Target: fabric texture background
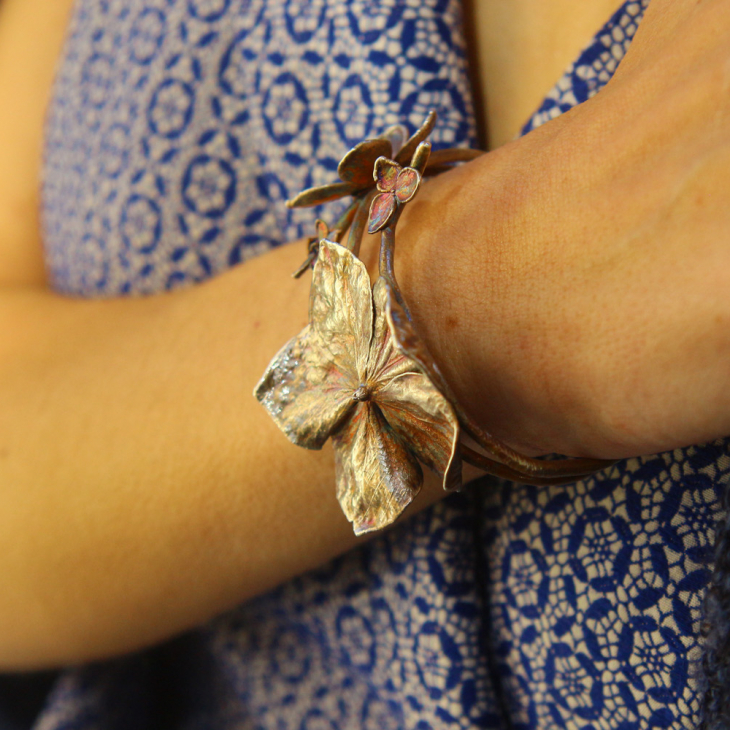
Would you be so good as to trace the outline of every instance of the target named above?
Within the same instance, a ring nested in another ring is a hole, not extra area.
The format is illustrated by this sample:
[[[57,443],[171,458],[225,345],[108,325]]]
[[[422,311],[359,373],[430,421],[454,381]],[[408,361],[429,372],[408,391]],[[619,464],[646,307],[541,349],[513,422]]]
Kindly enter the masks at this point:
[[[35,725],[36,730],[274,729],[279,730],[490,728],[616,730],[695,727],[699,701],[692,675],[715,523],[730,472],[727,441],[622,462],[609,471],[568,487],[532,488],[486,478],[360,548],[167,644],[133,656],[62,673]],[[431,108],[439,111],[435,145],[474,145],[476,138],[460,6],[455,0],[78,0],[48,120],[43,197],[47,261],[54,285],[60,292],[87,297],[146,294],[196,283],[283,242],[310,233],[317,214],[334,221],[339,208],[289,211],[282,202],[302,188],[334,180],[337,161],[356,142],[398,121],[417,127]],[[613,16],[557,84],[525,127],[526,132],[597,93],[610,77],[629,45],[648,0],[628,2]]]

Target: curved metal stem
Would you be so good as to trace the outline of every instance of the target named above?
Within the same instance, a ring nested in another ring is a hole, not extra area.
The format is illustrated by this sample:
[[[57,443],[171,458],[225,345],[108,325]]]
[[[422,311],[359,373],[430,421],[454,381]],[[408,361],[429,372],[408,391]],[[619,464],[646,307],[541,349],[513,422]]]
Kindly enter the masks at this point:
[[[486,153],[484,151],[468,148],[450,148],[437,150],[432,152],[430,157],[429,164],[435,166],[450,165],[459,162],[467,162],[476,159]]]
[[[333,229],[339,231],[336,241],[337,243],[341,243],[341,239],[343,238],[345,233],[350,226],[357,211],[358,207],[358,201],[354,200],[346,209],[334,225]]]
[[[400,303],[404,308],[408,316],[409,321],[412,321],[411,317],[401,293],[395,276],[394,265],[395,233],[395,226],[400,215],[400,210],[397,210],[388,226],[381,231],[381,241],[379,257],[379,275],[386,279],[393,289]]]
[[[359,256],[360,248],[364,234],[366,230],[370,207],[373,197],[377,194],[377,190],[373,190],[356,202],[356,209],[350,227],[346,246],[355,256]]]
[[[536,486],[562,485],[572,483],[592,474],[593,470],[583,475],[563,476],[548,476],[542,477],[533,475],[526,478],[524,474],[490,458],[474,450],[462,443],[460,447],[463,460],[479,468],[492,475],[519,483],[524,483]]]

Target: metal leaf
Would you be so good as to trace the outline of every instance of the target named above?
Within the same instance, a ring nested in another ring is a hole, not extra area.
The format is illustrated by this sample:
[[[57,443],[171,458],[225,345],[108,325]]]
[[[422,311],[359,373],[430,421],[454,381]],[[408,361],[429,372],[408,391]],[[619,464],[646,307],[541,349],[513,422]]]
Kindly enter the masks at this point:
[[[431,153],[431,142],[424,141],[418,145],[411,159],[409,166],[417,171],[421,175],[424,173],[429,161]]]
[[[381,137],[390,141],[392,149],[390,155],[397,155],[400,150],[408,139],[408,131],[404,124],[398,124],[390,127],[381,135]]]
[[[338,174],[342,180],[351,185],[354,190],[364,189],[372,186],[372,173],[376,159],[382,156],[389,157],[393,154],[390,139],[376,138],[363,141],[347,152],[338,165]]]
[[[428,137],[432,132],[437,120],[437,112],[431,111],[422,125],[395,156],[395,161],[402,165],[406,166],[410,161],[418,145]]]
[[[338,199],[347,195],[351,195],[354,191],[353,186],[347,182],[337,182],[331,184],[307,189],[301,192],[286,203],[287,207],[309,207],[318,205]]]

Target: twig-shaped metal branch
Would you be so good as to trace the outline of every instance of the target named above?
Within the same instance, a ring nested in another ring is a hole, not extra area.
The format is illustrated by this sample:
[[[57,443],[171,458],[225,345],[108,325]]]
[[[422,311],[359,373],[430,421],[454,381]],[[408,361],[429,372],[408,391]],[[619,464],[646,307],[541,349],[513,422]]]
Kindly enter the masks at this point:
[[[308,269],[312,268],[317,257],[319,248],[319,241],[323,238],[328,238],[339,243],[351,224],[359,209],[359,201],[355,199],[347,208],[335,224],[334,229],[330,231],[324,222],[318,220],[315,226],[318,235],[308,238],[307,247],[308,254],[306,259],[292,275],[295,278],[300,278]]]

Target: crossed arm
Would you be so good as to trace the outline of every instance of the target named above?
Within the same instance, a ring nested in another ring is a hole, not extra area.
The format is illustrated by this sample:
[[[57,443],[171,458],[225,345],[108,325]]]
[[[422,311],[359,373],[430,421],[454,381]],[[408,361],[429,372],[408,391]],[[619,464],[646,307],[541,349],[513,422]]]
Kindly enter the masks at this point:
[[[287,277],[300,261],[303,248],[286,246],[193,289],[142,299],[82,302],[52,294],[43,281],[32,175],[24,188],[7,183],[36,164],[43,104],[11,99],[12,79],[22,65],[0,55],[0,108],[17,108],[16,129],[6,120],[0,148],[10,161],[0,179],[0,334],[0,668],[36,667],[96,658],[146,645],[202,621],[353,546],[356,542],[334,498],[332,454],[299,450],[285,440],[250,395],[272,353],[306,323],[307,285]],[[524,450],[618,458],[696,443],[730,433],[730,205],[730,1],[654,0],[636,39],[614,80],[595,98],[541,129],[425,186],[403,216],[396,257],[399,279],[421,332],[461,400],[489,431]],[[0,4],[0,35],[20,32],[21,3]],[[421,507],[439,497],[435,480],[426,485]],[[36,120],[36,135],[24,139],[23,113]]]

